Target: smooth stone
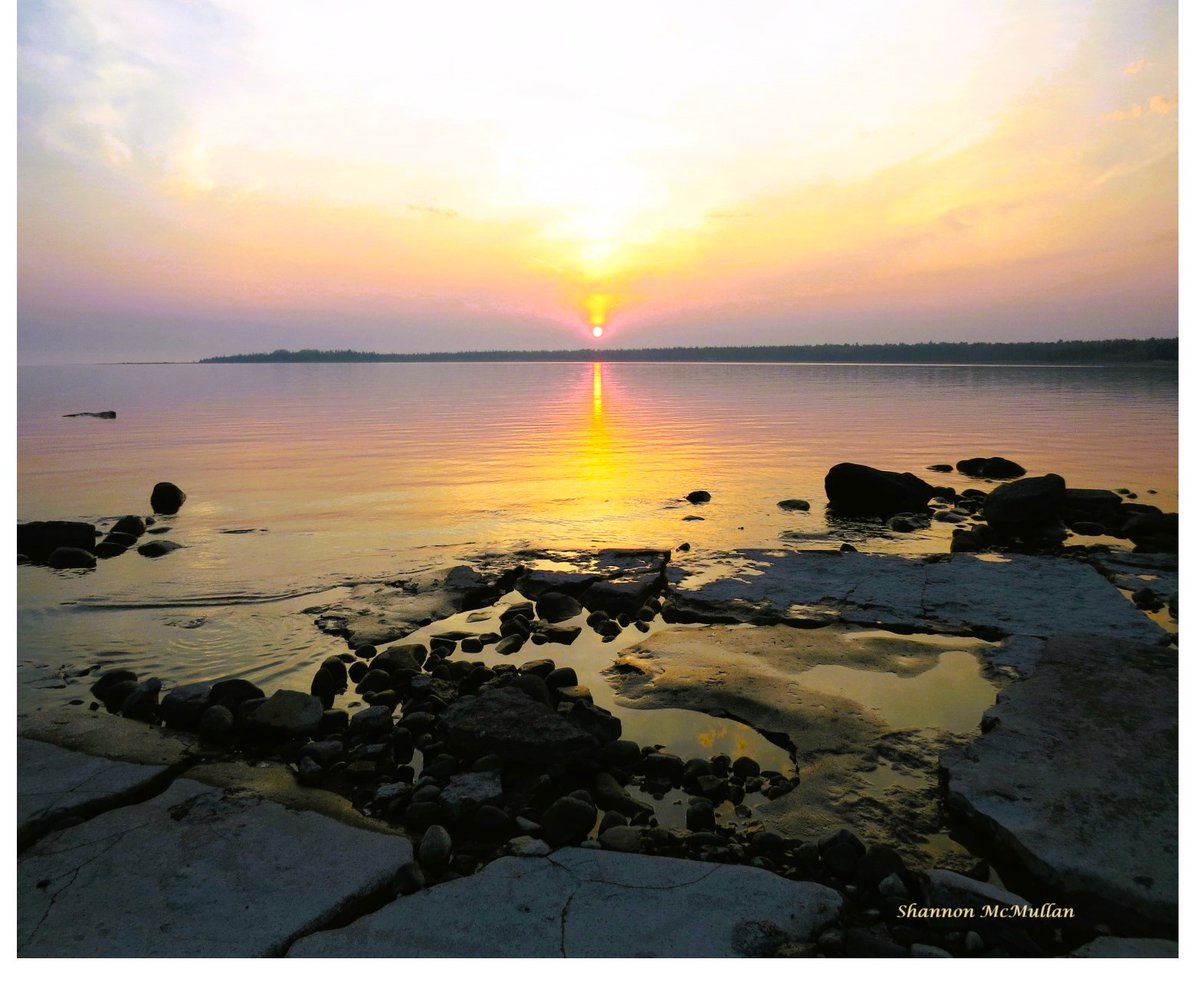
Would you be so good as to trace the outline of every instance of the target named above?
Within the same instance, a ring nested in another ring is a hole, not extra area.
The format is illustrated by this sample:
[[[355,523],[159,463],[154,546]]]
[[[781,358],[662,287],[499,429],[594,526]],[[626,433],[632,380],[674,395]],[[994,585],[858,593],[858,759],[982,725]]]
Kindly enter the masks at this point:
[[[80,825],[47,835],[17,858],[17,952],[20,957],[265,957],[282,955],[294,939],[317,928],[389,884],[397,869],[412,859],[411,848],[404,837],[366,831],[310,811],[285,807],[248,790],[231,793],[188,779],[178,779],[165,791],[151,800],[106,812]],[[318,875],[310,862],[298,862],[297,857],[337,856],[337,862],[322,863]]]
[[[160,716],[165,725],[176,729],[195,730],[198,726],[201,717],[210,704],[213,684],[209,680],[175,687],[163,698],[159,707]]]
[[[428,827],[423,834],[418,851],[418,860],[423,868],[436,872],[444,870],[449,864],[452,852],[452,843],[451,836],[443,826],[435,824]]]
[[[55,550],[61,547],[92,551],[96,543],[96,527],[90,523],[62,521],[41,521],[17,524],[17,552],[26,556],[34,563],[44,563]]]
[[[579,601],[573,597],[562,593],[546,592],[538,597],[536,603],[536,611],[539,618],[552,624],[577,616],[583,611]]]
[[[923,509],[936,490],[926,482],[912,474],[886,471],[855,463],[839,463],[830,469],[825,478],[824,483],[830,508],[844,514],[877,516],[886,518],[899,512]]]
[[[1157,938],[1129,938],[1110,936],[1100,936],[1069,953],[1068,957],[1077,958],[1168,958],[1179,958],[1178,942]]]
[[[1014,462],[1002,457],[994,456],[992,457],[976,457],[957,461],[956,468],[959,472],[971,477],[993,479],[1022,478],[1026,473],[1026,469]]]
[[[75,569],[88,569],[96,567],[96,557],[93,552],[83,549],[65,546],[60,546],[52,551],[45,562],[52,568],[60,570]]]
[[[159,558],[179,549],[183,548],[183,546],[171,540],[161,539],[157,539],[143,544],[137,548],[138,554],[148,558]]]
[[[595,805],[574,796],[569,795],[558,799],[545,810],[541,819],[545,839],[553,846],[557,846],[577,843],[588,836],[595,824],[597,813]]]
[[[801,511],[806,512],[810,510],[810,503],[803,499],[785,499],[777,502],[777,507],[784,511]]]
[[[600,843],[604,848],[625,853],[638,853],[642,852],[641,829],[619,823],[605,830],[598,837]]]
[[[300,938],[287,954],[296,957],[564,957],[729,957],[768,953],[749,941],[748,922],[771,927],[773,935],[808,941],[835,918],[842,902],[836,891],[818,884],[791,881],[762,870],[597,849],[565,848],[546,858],[500,858],[473,876],[399,899],[343,928]]]
[[[325,708],[318,697],[292,690],[278,690],[248,714],[247,721],[250,725],[282,737],[314,735],[319,729]]]
[[[159,482],[154,486],[150,498],[150,508],[156,514],[173,514],[177,513],[187,497],[183,491],[171,482]]]

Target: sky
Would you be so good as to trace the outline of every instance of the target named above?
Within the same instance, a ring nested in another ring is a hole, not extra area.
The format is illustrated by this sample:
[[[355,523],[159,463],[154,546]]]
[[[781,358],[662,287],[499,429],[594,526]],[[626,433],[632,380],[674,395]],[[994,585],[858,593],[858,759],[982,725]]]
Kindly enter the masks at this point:
[[[363,0],[31,0],[19,4],[17,30],[17,312],[19,361],[183,360],[225,353],[308,347],[394,351],[1176,336],[1178,332],[1178,35],[1175,3],[1114,0],[903,0],[843,2],[367,2]]]

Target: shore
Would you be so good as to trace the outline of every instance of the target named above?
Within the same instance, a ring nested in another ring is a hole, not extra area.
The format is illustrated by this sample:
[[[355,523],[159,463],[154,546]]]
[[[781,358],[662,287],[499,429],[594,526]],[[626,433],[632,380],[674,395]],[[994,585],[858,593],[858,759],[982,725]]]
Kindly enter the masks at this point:
[[[473,563],[363,587],[345,601],[309,610],[315,628],[346,640],[346,652],[319,665],[309,692],[273,692],[228,680],[162,690],[156,679],[102,677],[91,683],[95,707],[30,714],[20,726],[20,946],[23,954],[575,954],[981,956],[1166,951],[1177,930],[1177,684],[1175,638],[1138,607],[1175,607],[1175,559],[1167,553],[1057,547],[1005,521],[966,519],[984,506],[954,502],[984,552],[911,558],[825,551],[605,550],[478,557]],[[729,722],[732,750],[684,759],[636,727],[677,713]],[[646,889],[667,890],[691,927],[669,934],[626,926],[671,909],[645,903]],[[238,905],[211,902],[225,891],[274,913],[257,935],[239,924]],[[937,713],[982,697],[971,732]],[[229,885],[231,849],[269,864]],[[179,889],[212,920],[189,940]],[[336,884],[293,857],[338,855]],[[460,910],[487,930],[455,931],[450,910]],[[156,856],[149,881],[164,903],[148,902],[142,856]],[[861,683],[883,679],[894,689],[863,698]],[[117,897],[95,914],[98,890]],[[1127,738],[1113,746],[1116,719]]]

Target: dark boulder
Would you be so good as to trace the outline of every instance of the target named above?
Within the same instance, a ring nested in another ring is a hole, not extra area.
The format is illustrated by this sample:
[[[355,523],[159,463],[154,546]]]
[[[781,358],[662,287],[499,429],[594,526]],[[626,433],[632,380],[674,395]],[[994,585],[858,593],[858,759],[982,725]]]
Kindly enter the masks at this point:
[[[187,497],[185,493],[173,483],[167,482],[159,482],[153,488],[150,499],[151,510],[157,514],[173,514],[177,513]]]
[[[163,699],[159,708],[161,718],[166,726],[176,729],[193,731],[198,728],[201,717],[210,704],[213,684],[207,681],[174,687]]]
[[[293,690],[279,690],[247,713],[247,722],[260,731],[282,738],[316,734],[319,728],[325,708],[319,698]]]
[[[389,673],[401,670],[418,672],[428,656],[428,648],[422,643],[406,643],[388,647],[374,657],[370,664],[371,669],[379,669]]]
[[[990,493],[984,502],[982,512],[990,527],[1002,533],[1020,533],[1043,528],[1057,523],[1066,491],[1065,481],[1058,474],[1050,474],[1040,477],[1026,478],[998,487]]]
[[[118,520],[109,531],[110,536],[115,533],[119,533],[129,535],[135,539],[145,533],[146,529],[146,525],[143,519],[137,516],[129,515]]]
[[[91,411],[77,412],[63,415],[63,418],[82,418],[84,417],[102,419],[115,419],[117,414],[112,410],[105,410],[103,411]]]
[[[622,725],[619,719],[606,710],[586,701],[581,700],[574,702],[566,716],[567,720],[594,736],[601,745],[620,739],[622,731]]]
[[[1014,462],[1005,458],[1004,457],[978,457],[961,460],[957,462],[956,467],[959,472],[971,477],[979,478],[1004,479],[1021,477],[1026,474],[1026,469]]]
[[[95,555],[91,551],[72,547],[58,547],[48,556],[47,563],[51,568],[62,570],[71,569],[82,569],[95,568],[97,560]]]
[[[225,705],[212,705],[205,709],[198,722],[197,728],[201,737],[214,743],[221,744],[228,742],[232,737],[236,728],[236,721],[233,711]]]
[[[129,547],[119,542],[113,541],[108,537],[96,545],[94,551],[94,555],[99,559],[103,559],[114,558],[125,553]]]
[[[590,734],[562,717],[543,703],[537,701],[513,686],[482,689],[477,695],[460,698],[442,713],[443,735],[446,743],[472,757],[493,753],[508,762],[540,764],[594,755],[599,749],[598,741]]]
[[[594,827],[597,816],[597,809],[595,805],[580,797],[569,795],[558,799],[550,805],[542,815],[541,823],[545,840],[552,846],[560,846],[577,843],[587,837]]]
[[[17,524],[17,552],[27,556],[33,563],[45,563],[54,550],[63,547],[92,551],[96,541],[96,527],[88,522],[46,521]]]
[[[635,576],[598,581],[588,588],[580,598],[582,605],[592,612],[602,611],[614,617],[623,613],[634,616],[657,591],[662,581],[661,575],[656,572]]]
[[[126,679],[117,682],[107,688],[101,700],[104,704],[107,711],[112,714],[118,713],[125,702],[137,689],[138,685],[136,680]]]
[[[686,495],[686,499],[689,503],[696,504],[705,503],[711,500],[711,493],[705,490],[694,490]]]
[[[1121,512],[1122,501],[1120,496],[1111,491],[1099,489],[1083,489],[1067,488],[1061,504],[1061,516],[1067,520],[1080,520],[1104,523],[1110,522],[1118,518]]]
[[[160,539],[155,540],[144,544],[137,548],[138,554],[150,558],[159,558],[184,547],[179,544],[170,540]]]
[[[902,512],[922,509],[935,494],[934,487],[912,474],[885,471],[854,463],[838,463],[825,476],[825,488],[831,509],[846,514],[886,517]]]
[[[102,674],[90,687],[91,694],[97,699],[103,701],[110,689],[120,683],[127,682],[137,683],[137,674],[127,669],[113,669]]]
[[[564,594],[552,592],[545,592],[537,600],[536,605],[537,617],[550,623],[556,623],[578,615],[582,612],[579,601],[572,597]]]
[[[159,696],[162,686],[162,680],[156,677],[152,677],[140,683],[129,694],[121,704],[120,713],[124,717],[146,721],[152,721],[156,715],[159,703]]]
[[[221,705],[235,711],[244,702],[251,699],[263,699],[266,695],[259,687],[244,679],[234,678],[212,683],[210,705]]]

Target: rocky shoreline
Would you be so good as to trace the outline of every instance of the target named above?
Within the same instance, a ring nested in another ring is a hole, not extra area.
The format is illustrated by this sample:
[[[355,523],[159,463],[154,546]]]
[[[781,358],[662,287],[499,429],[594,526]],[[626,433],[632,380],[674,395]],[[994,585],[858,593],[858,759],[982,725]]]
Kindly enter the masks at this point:
[[[956,465],[962,474],[1006,481],[986,495],[935,487],[914,476],[839,463],[825,480],[830,512],[878,522],[895,532],[937,520],[957,525],[949,554],[916,560],[843,551],[748,550],[715,556],[680,549],[499,556],[359,588],[348,600],[308,610],[318,630],[345,640],[347,650],[316,665],[309,691],[264,691],[243,678],[174,686],[119,669],[93,681],[91,709],[187,737],[177,770],[252,763],[287,769],[305,792],[336,795],[364,818],[411,840],[410,857],[370,892],[388,899],[360,927],[368,932],[394,903],[419,912],[418,900],[482,884],[508,863],[574,863],[580,849],[645,861],[741,868],[822,891],[824,914],[799,927],[770,923],[728,953],[788,956],[906,957],[1063,955],[1117,936],[1173,938],[1177,929],[1177,792],[1169,775],[1177,757],[1175,639],[1141,611],[1177,607],[1172,551],[1177,551],[1177,518],[1106,491],[1068,488],[1055,474],[1032,478],[1003,458],[974,458]],[[972,648],[1004,695],[975,738],[937,742],[874,713],[785,692],[775,672],[796,677],[805,643],[815,664],[855,657],[868,670],[920,674],[941,658],[918,648],[926,636]],[[741,720],[790,755],[790,774],[743,754],[682,758],[663,744],[624,739],[621,714],[602,707],[571,661],[583,638],[615,648],[606,678],[620,707],[678,707]],[[803,799],[827,794],[819,770],[835,757],[849,770],[871,753],[921,776],[927,811],[878,815],[868,839],[846,827],[817,829]],[[949,818],[973,838],[975,858],[954,869],[928,869],[898,829],[906,823],[935,827]],[[80,522],[17,527],[23,557],[59,568],[88,549]],[[22,819],[20,861],[34,867],[80,812],[41,809]],[[1115,767],[1103,747],[1121,714],[1155,731],[1153,760],[1134,749]],[[1052,781],[1019,787],[1041,819],[988,804],[1009,796],[1017,759]],[[1142,564],[1133,582],[1110,545],[1063,545],[1068,532],[1129,540]],[[674,669],[672,643],[686,669],[687,653],[709,643],[731,654],[690,675]],[[127,548],[147,531],[144,519],[125,518],[94,549]],[[351,944],[304,942],[314,953],[352,954],[357,921],[333,930]],[[1072,673],[1084,681],[1102,663],[1104,698],[1079,699]],[[1057,782],[1044,765],[1069,753],[1076,782]],[[186,496],[164,500],[158,486],[155,512],[176,512]],[[687,802],[675,825],[662,807],[671,796]],[[1126,693],[1132,678],[1145,694],[1131,717]],[[780,644],[782,669],[762,654],[768,636]],[[1102,871],[1113,848],[1123,848],[1128,862]],[[808,503],[788,498],[779,506],[805,512]],[[1071,916],[1030,916],[1048,905]],[[693,491],[686,500],[702,507],[709,492]],[[1001,562],[984,562],[963,552],[988,552]],[[1152,815],[1154,832],[1131,842]],[[997,873],[1021,895],[994,886]],[[1063,806],[1085,817],[1064,822]],[[1071,703],[1046,713],[1065,692]],[[889,635],[862,641],[865,628]],[[646,638],[629,645],[626,629]]]

